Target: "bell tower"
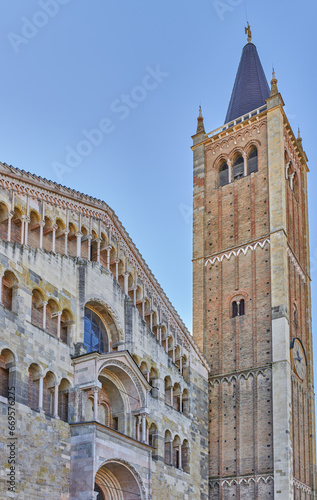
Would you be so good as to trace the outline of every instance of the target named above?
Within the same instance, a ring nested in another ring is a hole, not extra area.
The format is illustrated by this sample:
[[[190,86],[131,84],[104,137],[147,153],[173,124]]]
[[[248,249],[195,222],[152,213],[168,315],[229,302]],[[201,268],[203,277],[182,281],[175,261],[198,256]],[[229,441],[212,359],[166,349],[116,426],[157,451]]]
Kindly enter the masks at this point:
[[[307,160],[300,135],[295,136],[284,111],[284,105],[274,72],[269,88],[248,24],[246,31],[249,39],[243,49],[224,125],[206,135],[201,109],[199,115],[196,133],[193,137],[194,184],[193,197],[193,336],[211,366],[209,381],[209,475],[211,500],[248,499],[317,499],[316,485],[315,418],[314,402],[307,188]]]

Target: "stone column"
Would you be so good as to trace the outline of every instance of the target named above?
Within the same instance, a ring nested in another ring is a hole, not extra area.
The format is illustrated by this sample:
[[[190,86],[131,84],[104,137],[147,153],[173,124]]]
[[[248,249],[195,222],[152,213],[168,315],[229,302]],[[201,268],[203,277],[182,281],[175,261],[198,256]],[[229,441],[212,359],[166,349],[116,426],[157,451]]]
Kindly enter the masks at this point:
[[[139,441],[140,441],[140,418],[138,415],[136,418],[136,440]]]
[[[21,218],[21,245],[25,244],[24,243],[25,226],[25,222],[26,216],[22,215]]]
[[[56,242],[56,230],[58,229],[58,225],[56,224],[52,226],[53,231],[52,234],[52,252],[54,252],[55,254]]]
[[[113,246],[109,245],[106,247],[107,255],[107,270],[110,271],[110,254],[112,247]]]
[[[98,387],[94,387],[94,417],[93,415],[94,421],[98,421],[98,397],[99,391]]]
[[[125,271],[124,276],[124,292],[127,296],[128,294],[128,281],[130,273],[127,271]]]
[[[115,277],[116,281],[118,281],[118,267],[120,260],[118,259],[116,259],[115,264],[116,268],[115,269],[115,274],[116,272]]]
[[[46,327],[46,310],[47,302],[45,301],[41,304],[43,304],[43,328],[45,331]]]
[[[81,239],[83,235],[81,235],[83,234],[79,231],[75,233],[75,235],[77,239],[77,250],[76,254],[77,258],[81,258]]]
[[[102,240],[99,236],[95,241],[97,242],[97,262],[100,263],[100,245]]]
[[[159,325],[157,331],[157,337],[159,341],[160,344],[162,344],[161,328],[161,325]]]
[[[143,299],[142,302],[142,318],[144,321],[145,317],[145,299]]]
[[[142,414],[142,442],[145,443],[146,443],[146,414]]]
[[[180,391],[179,402],[180,402],[179,406],[179,410],[182,414],[183,410],[182,405],[182,394]]]
[[[175,347],[174,345],[172,352],[172,358],[174,365],[175,363]]]
[[[179,448],[179,469],[182,469],[182,448],[180,443]]]
[[[151,310],[150,315],[150,330],[153,331],[153,313]]]
[[[231,160],[229,160],[227,161],[228,169],[228,173],[229,183],[233,182],[232,181],[232,164]]]
[[[57,314],[58,319],[57,328],[57,338],[60,339],[61,327],[61,321],[62,311],[58,311]]]
[[[68,253],[68,239],[69,229],[65,229],[64,231],[65,239],[65,247],[64,252],[67,257]]]
[[[180,356],[179,365],[179,370],[182,375],[183,370],[182,363],[182,356]]]
[[[43,411],[43,377],[40,377],[39,380],[39,411]]]
[[[31,220],[29,216],[26,216],[25,221],[24,239],[25,246],[26,245],[28,245],[28,227]]]
[[[92,256],[91,253],[91,246],[92,238],[92,234],[88,234],[90,235],[87,235],[88,247],[88,261],[91,261]]]
[[[173,406],[173,387],[171,384],[170,393],[170,397],[171,395],[170,401],[170,405]]]
[[[12,220],[14,213],[13,211],[10,211],[8,215],[8,228],[7,241],[10,242],[11,240],[11,228]]]
[[[248,158],[246,153],[243,153],[244,165],[244,176],[247,176],[248,174]]]
[[[57,383],[54,387],[54,407],[53,414],[54,418],[59,418],[58,413],[58,397],[59,393],[58,389],[58,385]]]
[[[39,246],[41,250],[43,247],[43,229],[45,225],[45,220],[44,222],[43,220],[39,222],[40,232],[40,244]]]
[[[136,296],[137,288],[135,285],[133,288],[133,303],[135,307],[136,305]]]

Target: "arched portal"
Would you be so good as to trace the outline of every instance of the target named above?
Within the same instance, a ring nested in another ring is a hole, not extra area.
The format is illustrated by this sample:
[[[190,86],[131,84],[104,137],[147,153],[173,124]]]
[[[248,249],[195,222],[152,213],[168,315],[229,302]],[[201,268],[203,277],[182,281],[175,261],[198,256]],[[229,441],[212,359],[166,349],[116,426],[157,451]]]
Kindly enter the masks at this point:
[[[115,461],[109,461],[98,470],[95,480],[95,492],[97,500],[140,500],[145,498],[140,484],[140,480],[134,471],[127,465],[123,463]]]

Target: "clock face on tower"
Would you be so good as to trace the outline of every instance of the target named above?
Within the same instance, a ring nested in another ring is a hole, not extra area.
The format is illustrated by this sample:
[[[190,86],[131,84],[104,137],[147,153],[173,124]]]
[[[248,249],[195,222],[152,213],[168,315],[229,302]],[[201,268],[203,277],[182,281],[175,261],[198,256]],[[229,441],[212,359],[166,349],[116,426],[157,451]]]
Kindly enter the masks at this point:
[[[293,340],[291,344],[291,354],[294,366],[295,371],[298,377],[302,380],[305,378],[306,372],[306,357],[304,349],[299,339],[295,338]]]

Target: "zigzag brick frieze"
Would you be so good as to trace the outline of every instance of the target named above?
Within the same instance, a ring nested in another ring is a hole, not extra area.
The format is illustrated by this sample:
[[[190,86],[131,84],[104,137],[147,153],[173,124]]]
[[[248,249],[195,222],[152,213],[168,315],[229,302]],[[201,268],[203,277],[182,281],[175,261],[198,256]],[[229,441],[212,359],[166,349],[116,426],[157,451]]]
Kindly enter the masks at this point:
[[[209,263],[211,266],[216,262],[221,262],[225,259],[229,260],[233,256],[237,257],[242,252],[245,256],[249,250],[253,251],[258,247],[264,248],[265,244],[270,244],[270,240],[271,239],[267,238],[266,239],[258,241],[254,243],[251,243],[245,246],[240,247],[232,250],[231,251],[222,253],[212,258],[210,257],[205,261],[205,265],[206,267]]]

